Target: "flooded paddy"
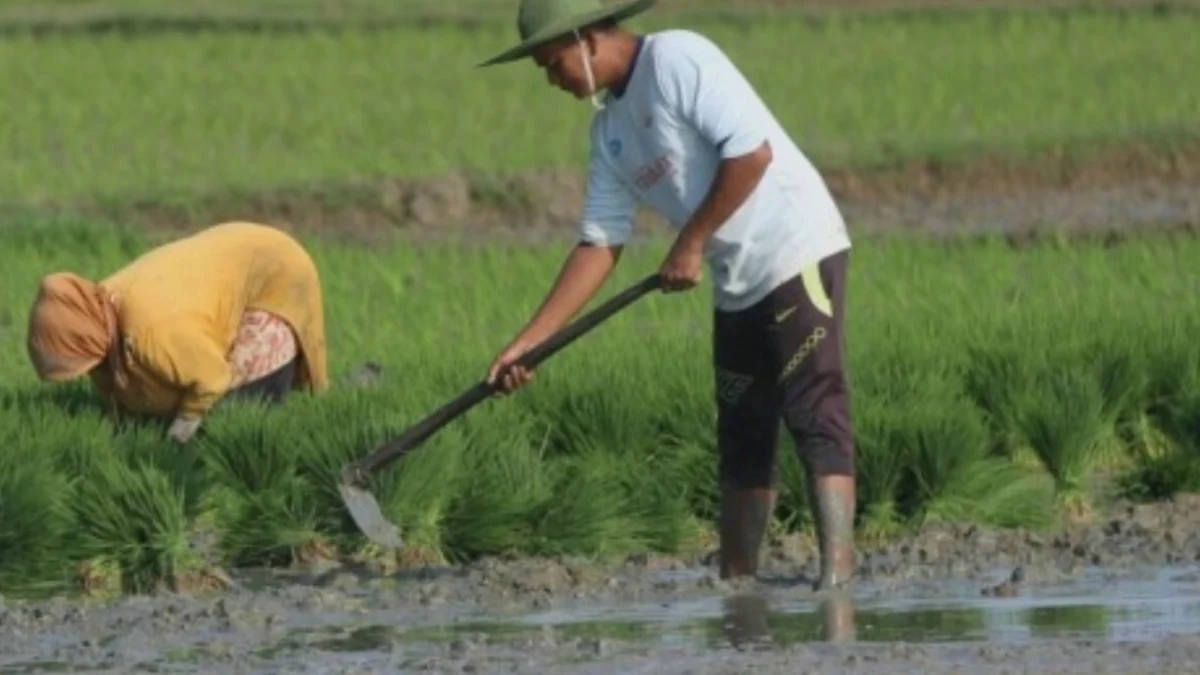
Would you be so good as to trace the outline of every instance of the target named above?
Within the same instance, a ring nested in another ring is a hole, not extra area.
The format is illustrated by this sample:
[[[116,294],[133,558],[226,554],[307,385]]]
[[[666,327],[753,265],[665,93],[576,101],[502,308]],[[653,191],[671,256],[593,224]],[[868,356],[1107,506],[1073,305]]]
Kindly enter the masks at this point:
[[[866,583],[851,591],[823,595],[767,584],[673,601],[577,603],[542,611],[493,613],[457,607],[426,608],[376,584],[341,592],[300,584],[206,600],[180,598],[129,599],[101,609],[54,603],[3,611],[4,655],[0,667],[2,673],[101,672],[365,673],[369,672],[656,673],[732,673],[751,668],[774,672],[1189,672],[1200,653],[1200,573],[1196,567],[1171,567],[1111,580],[1101,569],[1006,597],[987,596],[971,583],[907,584],[906,591]]]
[[[239,573],[228,591],[196,597],[165,594],[109,600],[56,599],[0,602],[0,673],[84,672],[295,673],[446,672],[483,673],[1123,673],[1200,672],[1200,540],[1191,532],[1196,500],[1189,498],[1162,505],[1131,507],[1104,521],[1041,534],[950,526],[933,528],[883,548],[863,547],[859,582],[849,590],[817,594],[806,583],[813,564],[810,542],[774,540],[759,581],[723,583],[705,559],[640,556],[609,564],[579,560],[483,560],[469,565],[388,573],[331,564],[290,572]]]

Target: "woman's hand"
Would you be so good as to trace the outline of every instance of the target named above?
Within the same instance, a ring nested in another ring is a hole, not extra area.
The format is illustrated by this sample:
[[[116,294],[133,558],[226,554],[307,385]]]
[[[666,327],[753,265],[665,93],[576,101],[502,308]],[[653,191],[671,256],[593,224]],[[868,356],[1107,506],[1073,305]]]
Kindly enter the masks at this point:
[[[177,417],[172,424],[168,432],[168,436],[172,439],[181,444],[186,444],[194,435],[201,425],[202,419],[200,418],[189,419],[181,417]]]

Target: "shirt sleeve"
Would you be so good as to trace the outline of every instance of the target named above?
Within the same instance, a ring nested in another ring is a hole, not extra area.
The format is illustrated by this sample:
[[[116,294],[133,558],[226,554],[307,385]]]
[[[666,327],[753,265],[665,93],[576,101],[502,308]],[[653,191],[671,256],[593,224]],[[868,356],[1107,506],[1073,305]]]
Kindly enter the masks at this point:
[[[656,69],[661,95],[676,115],[697,130],[699,134],[717,149],[722,160],[749,154],[768,140],[765,109],[758,94],[739,70],[716,45],[705,43],[701,48],[665,50],[658,58]]]
[[[637,203],[636,197],[629,187],[621,180],[615,169],[604,155],[601,144],[593,135],[586,189],[586,194],[580,226],[580,239],[586,243],[603,246],[619,246],[625,244],[631,236]]]
[[[177,416],[187,419],[197,419],[205,415],[227,390],[233,379],[232,369],[221,350],[212,342],[192,333],[178,330],[159,332],[150,344],[146,354],[148,365],[161,377],[183,391]]]

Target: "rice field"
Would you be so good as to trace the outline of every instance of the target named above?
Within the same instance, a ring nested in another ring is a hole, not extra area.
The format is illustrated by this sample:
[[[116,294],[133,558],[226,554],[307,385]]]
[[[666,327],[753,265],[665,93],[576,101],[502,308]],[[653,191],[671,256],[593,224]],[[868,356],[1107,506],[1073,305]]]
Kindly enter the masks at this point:
[[[326,281],[332,372],[340,378],[368,360],[384,368],[378,386],[337,385],[326,397],[296,397],[281,409],[225,408],[210,418],[198,440],[181,451],[162,439],[162,428],[151,424],[117,428],[103,416],[86,385],[38,385],[22,351],[24,315],[40,274],[62,268],[98,278],[150,244],[145,234],[102,223],[42,219],[6,230],[0,290],[0,586],[5,592],[68,582],[82,561],[130,591],[183,579],[201,563],[189,542],[201,531],[214,538],[220,565],[285,565],[319,553],[370,554],[339,503],[333,481],[341,464],[364,455],[483,377],[491,358],[535,306],[556,271],[561,250],[552,246],[435,244],[366,248],[307,238]],[[1087,511],[1106,495],[1092,488],[1097,471],[1114,477],[1125,495],[1153,498],[1198,485],[1194,468],[1200,435],[1200,357],[1193,340],[1200,326],[1195,267],[1200,241],[1135,240],[1116,248],[1080,244],[1013,250],[999,240],[943,244],[887,239],[858,244],[851,267],[850,351],[861,482],[861,536],[882,536],[935,520],[1039,528]],[[686,294],[645,298],[542,366],[540,380],[514,397],[486,402],[381,476],[376,492],[420,560],[465,561],[486,554],[605,554],[689,550],[705,544],[716,504],[707,288]],[[809,529],[800,470],[785,434],[780,450],[786,478],[777,526],[790,532]],[[631,252],[602,294],[609,295],[653,269],[666,248],[651,241]]]
[[[0,204],[21,206],[101,201],[186,202],[201,195],[315,184],[332,191],[360,178],[425,176],[451,172],[506,173],[582,165],[590,108],[546,86],[541,73],[527,64],[481,70],[474,65],[506,46],[514,35],[510,19],[463,25],[454,23],[400,24],[360,29],[151,31],[145,34],[10,34],[0,41]],[[824,167],[871,164],[916,157],[954,157],[981,151],[1018,154],[1139,138],[1168,142],[1195,137],[1200,121],[1200,74],[1189,65],[1200,61],[1200,13],[1150,10],[1055,12],[1033,9],[1003,13],[979,12],[811,17],[785,11],[758,17],[648,16],[634,25],[645,30],[675,26],[702,30],[729,51],[808,153]]]
[[[36,381],[24,354],[25,315],[39,277],[60,268],[100,278],[153,244],[151,234],[104,221],[38,212],[42,206],[86,203],[189,202],[209,195],[308,184],[324,186],[330,196],[359,178],[580,167],[590,109],[549,89],[533,67],[473,68],[512,39],[511,21],[298,31],[152,31],[143,35],[5,32],[0,41],[0,204],[18,213],[0,226],[0,593],[58,591],[87,578],[126,592],[190,583],[208,566],[286,565],[335,554],[374,557],[343,510],[333,483],[337,471],[479,380],[493,356],[531,312],[558,271],[561,248],[505,242],[360,247],[305,235],[324,276],[333,374],[342,378],[367,361],[384,368],[377,386],[339,385],[321,398],[296,398],[280,409],[225,408],[186,449],[169,444],[156,424],[117,426],[103,415],[86,384],[49,387]],[[1088,513],[1112,494],[1149,500],[1200,488],[1200,380],[1198,268],[1200,241],[1180,238],[1012,249],[1001,240],[940,243],[886,239],[857,242],[851,269],[850,353],[858,443],[860,535],[867,541],[938,520],[1036,528]],[[822,166],[867,166],[903,158],[968,156],[976,152],[1031,153],[1132,140],[1169,144],[1195,138],[1200,127],[1199,16],[1188,11],[968,13],[673,18],[670,25],[701,29],[730,52],[808,153]],[[708,290],[646,298],[549,362],[530,389],[472,411],[380,478],[375,490],[412,548],[402,562],[465,561],[485,555],[620,554],[708,548],[716,502]],[[809,531],[802,469],[781,435],[785,483],[776,526],[785,531]],[[653,238],[629,251],[605,295],[655,269],[666,246]],[[637,23],[648,30],[669,25],[653,17]]]

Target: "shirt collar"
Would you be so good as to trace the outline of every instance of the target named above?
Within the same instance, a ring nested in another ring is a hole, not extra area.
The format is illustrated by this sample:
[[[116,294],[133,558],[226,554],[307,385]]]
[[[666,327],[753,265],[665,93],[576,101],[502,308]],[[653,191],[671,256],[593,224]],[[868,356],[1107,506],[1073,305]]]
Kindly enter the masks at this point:
[[[620,82],[611,89],[612,93],[615,98],[619,99],[623,96],[634,73],[644,44],[645,36],[638,36],[636,41],[634,54],[629,67]]]

